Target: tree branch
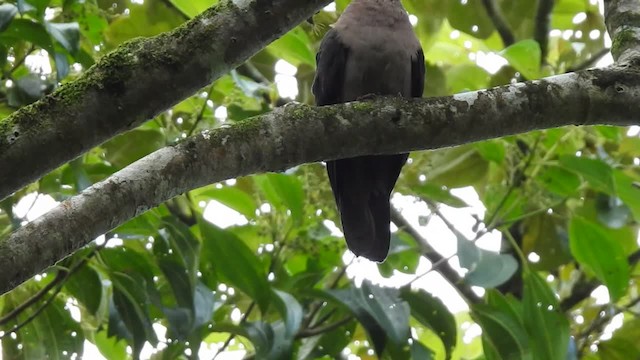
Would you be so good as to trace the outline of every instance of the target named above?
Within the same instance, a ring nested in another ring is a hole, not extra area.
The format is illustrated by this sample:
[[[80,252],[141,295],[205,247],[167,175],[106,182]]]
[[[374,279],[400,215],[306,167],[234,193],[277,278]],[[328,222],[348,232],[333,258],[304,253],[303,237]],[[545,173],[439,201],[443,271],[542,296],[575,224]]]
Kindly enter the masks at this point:
[[[608,32],[612,40],[612,45],[611,52],[614,59],[620,65],[636,65],[639,63],[638,56],[640,56],[640,7],[637,0],[604,0],[605,10],[605,21]]]
[[[534,38],[539,44],[541,51],[541,64],[545,64],[548,52],[548,41],[550,29],[551,12],[552,12],[554,5],[554,0],[539,0],[538,7],[535,19]]]
[[[300,331],[296,334],[296,338],[303,338],[310,337],[324,333],[332,331],[348,323],[354,319],[351,315],[345,318],[324,326],[311,329],[305,329]]]
[[[447,261],[444,261],[445,258],[433,249],[417,230],[402,216],[402,214],[392,207],[391,210],[391,218],[394,224],[413,237],[416,242],[420,247],[420,251],[432,264],[441,263],[440,267],[436,271],[446,279],[468,303],[479,303],[481,299],[471,288]],[[448,220],[441,216],[442,220],[449,226]]]
[[[560,302],[560,309],[564,312],[571,310],[576,305],[591,295],[591,293],[601,284],[597,279],[586,280],[586,276],[583,273],[580,278],[576,283],[570,295]],[[640,260],[640,250],[637,250],[627,258],[630,267],[635,266]]]
[[[491,19],[502,40],[505,47],[512,45],[515,41],[515,37],[506,20],[502,14],[500,10],[498,5],[495,0],[482,0],[484,6],[490,19]]]
[[[250,0],[243,1],[225,0],[173,31],[144,39],[136,39],[121,45],[118,49],[104,57],[77,80],[63,86],[52,94],[29,106],[24,107],[0,122],[0,200],[48,172],[118,134],[133,128],[190,95],[240,64],[274,40],[315,13],[331,0],[274,0],[270,1]]]
[[[540,129],[569,125],[604,124],[625,126],[638,123],[640,111],[640,72],[629,68],[612,67],[605,69],[595,69],[517,84],[445,97],[421,99],[387,98],[321,107],[290,105],[234,125],[200,133],[177,145],[160,149],[60,204],[48,213],[19,229],[0,243],[0,293],[4,293],[109,230],[175,196],[188,190],[230,178],[269,171],[280,171],[302,163],[372,154],[385,154],[446,147]]]
[[[572,67],[567,70],[567,72],[573,72],[587,69],[592,67],[600,60],[605,56],[610,53],[611,49],[607,48],[604,48],[594,54],[588,59],[583,62]]]

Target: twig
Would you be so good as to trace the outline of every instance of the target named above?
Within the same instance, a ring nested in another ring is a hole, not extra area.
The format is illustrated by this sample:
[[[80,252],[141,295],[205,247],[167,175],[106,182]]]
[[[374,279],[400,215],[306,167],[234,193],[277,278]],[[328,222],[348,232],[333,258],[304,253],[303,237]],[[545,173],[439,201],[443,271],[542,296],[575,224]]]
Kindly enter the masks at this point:
[[[310,324],[308,327],[308,329],[312,329],[317,327],[322,324],[330,318],[337,310],[337,308],[334,308],[329,311],[324,315],[317,320],[314,324]]]
[[[489,218],[489,221],[484,222],[486,225],[484,229],[477,231],[474,239],[468,241],[474,243],[487,233],[495,229],[497,221],[498,215],[506,203],[507,200],[519,182],[513,181],[509,188]],[[438,261],[433,262],[432,267],[422,274],[413,279],[411,282],[412,283],[432,272],[437,270],[451,259],[457,255],[457,252],[448,257],[439,259]],[[457,236],[463,236],[439,211],[435,205],[435,204],[427,202],[433,212],[440,217],[448,228]],[[531,164],[537,148],[540,142],[541,135],[539,135],[530,151],[529,156],[521,171],[524,174]]]
[[[0,319],[0,325],[6,324],[6,323],[15,318],[27,308],[43,298],[52,287],[59,285],[54,292],[40,307],[25,320],[17,324],[11,329],[0,336],[0,340],[9,334],[15,333],[35,319],[41,312],[45,310],[47,306],[53,302],[62,289],[66,281],[92,258],[106,245],[107,241],[106,240],[103,244],[95,246],[92,250],[92,252],[80,260],[69,269],[60,269],[53,280],[42,289],[35,294],[25,302]]]
[[[582,281],[585,279],[584,274],[577,282],[571,294],[560,302],[560,309],[565,312],[569,310],[582,301],[588,297],[597,287],[602,284],[595,280],[586,281]],[[636,250],[635,252],[630,255],[627,259],[630,266],[636,265],[640,260],[640,250]]]
[[[492,21],[502,40],[505,47],[512,45],[515,41],[515,37],[506,20],[500,10],[495,0],[483,0],[483,4],[486,10],[489,17]]]
[[[219,355],[223,353],[230,344],[231,341],[235,338],[236,334],[231,333],[229,336],[213,357],[212,360],[215,360]],[[243,315],[241,319],[240,324],[244,324],[254,308],[255,308],[256,302],[252,301],[247,309],[247,310]]]
[[[539,0],[538,8],[535,19],[534,38],[539,44],[541,51],[541,65],[546,63],[546,60],[548,52],[548,42],[550,27],[550,21],[551,15],[554,5],[554,0]]]
[[[18,316],[22,312],[32,305],[40,300],[53,288],[66,276],[67,271],[63,270],[59,270],[56,274],[55,278],[44,287],[28,299],[22,303],[17,306],[8,313],[3,316],[0,320],[0,326],[4,325]]]
[[[187,134],[187,137],[190,137],[193,133],[204,116],[204,113],[208,105],[209,104],[207,104],[210,98],[215,86],[215,82],[209,86],[209,87],[207,91],[207,95],[195,121],[193,125]]]
[[[38,316],[41,312],[45,310],[47,306],[53,302],[63,287],[61,284],[48,299],[25,320],[17,324],[10,330],[1,335],[0,334],[0,339],[2,339],[6,336],[12,333],[18,332],[20,329],[28,324]]]
[[[450,266],[444,257],[434,250],[416,229],[408,223],[399,211],[392,207],[391,210],[391,218],[397,227],[413,237],[416,242],[421,248],[421,252],[433,265],[430,270],[436,270],[458,291],[467,302],[477,303],[482,300],[472,291],[471,287],[464,283],[461,276]],[[445,219],[443,219],[446,225],[449,222]],[[436,264],[442,264],[437,267]],[[437,215],[441,216],[442,214]]]
[[[593,66],[601,59],[605,56],[610,53],[611,49],[609,48],[604,48],[594,54],[588,59],[582,63],[568,69],[567,72],[573,72],[587,69]]]
[[[213,357],[212,360],[215,360],[219,355],[223,353],[225,349],[229,346],[231,341],[236,337],[236,334],[231,333],[229,336]],[[281,246],[276,249],[273,253],[271,263],[269,267],[268,274],[274,271],[275,264],[278,256],[284,247],[284,240]],[[243,315],[240,321],[240,324],[244,324],[255,307],[256,303],[255,301],[252,301],[246,311]]]
[[[322,327],[300,330],[296,336],[297,339],[303,338],[310,337],[334,330],[348,323],[353,320],[353,316],[348,316],[348,317]]]
[[[8,78],[12,74],[25,62],[27,57],[35,50],[35,46],[32,45],[25,53],[23,57],[13,64],[12,68],[9,71],[7,76]]]
[[[617,315],[631,308],[640,302],[640,297],[638,297],[629,302],[627,305],[620,307],[614,307],[613,311],[605,311],[612,306],[608,304],[601,306],[597,314],[604,312],[606,315],[596,318],[587,329],[578,335],[578,338],[583,340],[581,345],[578,350],[578,355],[580,358],[589,344],[589,337],[592,333],[602,331],[600,330],[614,318]]]
[[[496,224],[497,219],[500,212],[506,203],[508,199],[511,194],[515,189],[519,183],[518,181],[512,181],[504,196],[501,199],[498,205],[493,212],[489,218],[489,220],[485,222],[487,232],[488,232],[494,229]],[[532,162],[534,156],[539,145],[542,135],[538,135],[533,146],[529,151],[529,155],[526,162],[521,170],[521,173],[524,174],[530,166]]]
[[[305,317],[302,328],[308,328],[311,322],[320,310],[321,310],[323,303],[321,302],[316,302],[311,305],[311,310],[308,316]],[[335,288],[340,280],[345,274],[348,267],[353,261],[353,260],[348,264],[344,265],[331,283],[328,288],[331,289]],[[317,325],[320,323],[318,322],[315,324]]]

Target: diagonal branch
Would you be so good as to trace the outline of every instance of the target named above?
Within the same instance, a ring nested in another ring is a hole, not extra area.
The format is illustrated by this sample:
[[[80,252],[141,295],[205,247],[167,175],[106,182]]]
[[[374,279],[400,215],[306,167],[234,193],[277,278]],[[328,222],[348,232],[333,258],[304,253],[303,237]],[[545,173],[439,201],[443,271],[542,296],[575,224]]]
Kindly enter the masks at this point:
[[[225,0],[173,31],[149,38],[132,40],[104,57],[78,79],[63,86],[52,94],[33,104],[19,110],[0,122],[0,200],[48,172],[118,134],[135,127],[188,96],[237,66],[271,42],[312,15],[331,0],[244,0]]]
[[[502,40],[505,48],[511,45],[515,42],[515,37],[505,18],[500,10],[496,0],[482,0],[484,6],[490,19],[491,19]]]
[[[200,133],[175,146],[160,149],[63,203],[48,213],[19,229],[0,243],[0,293],[4,293],[112,228],[185,191],[229,178],[269,171],[280,171],[302,163],[370,154],[385,154],[446,147],[540,129],[571,125],[599,124],[622,125],[638,124],[640,109],[640,73],[626,68],[611,67],[606,69],[595,69],[447,97],[420,99],[387,98],[321,107],[290,105],[234,125]]]
[[[548,45],[549,33],[551,29],[551,13],[553,9],[555,0],[539,0],[538,7],[535,19],[534,38],[539,44],[541,51],[541,65],[546,63],[546,60],[548,52]]]
[[[439,263],[442,264],[436,271],[449,282],[468,303],[478,303],[482,300],[471,288],[451,265],[446,261],[444,256],[441,255],[430,246],[427,241],[405,218],[399,211],[392,207],[391,210],[391,218],[394,224],[407,233],[412,236],[420,248],[420,252],[433,264]],[[442,218],[446,223],[446,218]]]

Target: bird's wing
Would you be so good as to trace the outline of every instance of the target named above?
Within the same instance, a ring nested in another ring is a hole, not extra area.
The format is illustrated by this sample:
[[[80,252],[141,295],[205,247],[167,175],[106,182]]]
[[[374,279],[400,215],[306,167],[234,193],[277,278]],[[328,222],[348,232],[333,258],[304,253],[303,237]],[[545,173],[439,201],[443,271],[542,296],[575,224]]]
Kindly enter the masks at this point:
[[[318,52],[316,56],[317,69],[312,89],[317,105],[321,106],[334,104],[342,102],[342,90],[344,86],[346,65],[349,51],[347,47],[340,39],[336,30],[330,29],[325,35],[322,41]],[[338,181],[335,175],[336,171],[335,166],[335,162],[328,161],[327,166],[330,182],[339,209],[340,207],[338,185]]]
[[[425,59],[423,50],[420,47],[412,58],[411,71],[411,78],[412,82],[411,91],[411,97],[422,97],[424,91],[425,79],[425,74],[426,70],[425,65]]]
[[[334,104],[342,102],[342,90],[344,86],[346,65],[348,54],[348,48],[340,39],[336,30],[330,29],[326,34],[321,43],[320,48],[316,56],[317,68],[316,75],[312,87],[312,91],[315,97],[316,104],[320,106]]]

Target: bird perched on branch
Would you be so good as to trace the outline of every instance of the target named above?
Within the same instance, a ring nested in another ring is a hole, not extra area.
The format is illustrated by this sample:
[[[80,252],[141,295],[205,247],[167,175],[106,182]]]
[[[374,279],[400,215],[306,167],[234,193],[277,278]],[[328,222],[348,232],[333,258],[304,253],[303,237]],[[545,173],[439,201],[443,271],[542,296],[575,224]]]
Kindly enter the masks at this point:
[[[340,17],[332,29],[328,31],[322,41],[316,58],[317,70],[312,89],[316,99],[316,104],[320,106],[353,101],[368,95],[400,95],[406,97],[422,97],[424,85],[425,65],[423,51],[410,23],[408,15],[399,0],[353,0]],[[365,156],[327,161],[327,171],[341,219],[343,230],[349,248],[355,255],[382,262],[388,254],[390,240],[390,195],[408,154]]]

